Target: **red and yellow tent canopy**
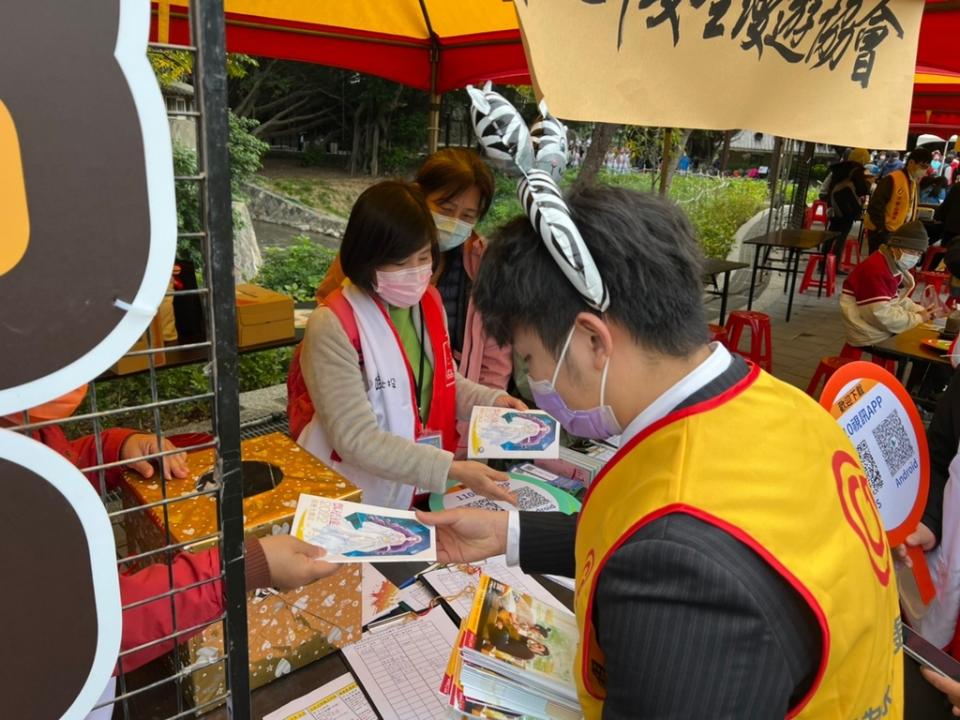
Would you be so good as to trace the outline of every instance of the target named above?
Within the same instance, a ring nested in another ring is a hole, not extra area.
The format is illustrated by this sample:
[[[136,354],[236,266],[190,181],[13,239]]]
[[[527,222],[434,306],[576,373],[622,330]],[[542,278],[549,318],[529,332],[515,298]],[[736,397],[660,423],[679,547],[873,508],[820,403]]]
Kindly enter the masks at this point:
[[[516,13],[511,0],[225,0],[227,49],[232,52],[315,63],[367,73],[437,94],[490,79],[497,83],[527,84],[530,80]],[[960,0],[927,0],[921,24],[915,89],[910,121],[910,131],[941,133],[960,129],[960,52],[955,51],[960,33]],[[151,40],[176,44],[189,43],[186,0],[158,0],[153,3],[154,13]]]
[[[227,50],[233,52],[321,64],[372,74],[419,89],[440,93],[489,79],[499,83],[526,84],[530,81],[513,3],[505,0],[288,0],[225,0]],[[185,45],[189,40],[186,1],[161,0],[155,3],[151,40]]]

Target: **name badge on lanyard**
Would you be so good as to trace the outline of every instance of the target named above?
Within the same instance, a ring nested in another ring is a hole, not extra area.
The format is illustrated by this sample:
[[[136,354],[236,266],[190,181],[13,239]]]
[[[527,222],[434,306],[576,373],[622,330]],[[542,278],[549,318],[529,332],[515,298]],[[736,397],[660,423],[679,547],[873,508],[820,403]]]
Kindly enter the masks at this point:
[[[443,449],[441,433],[427,429],[423,429],[420,433],[416,440],[417,444],[429,445],[441,450]]]

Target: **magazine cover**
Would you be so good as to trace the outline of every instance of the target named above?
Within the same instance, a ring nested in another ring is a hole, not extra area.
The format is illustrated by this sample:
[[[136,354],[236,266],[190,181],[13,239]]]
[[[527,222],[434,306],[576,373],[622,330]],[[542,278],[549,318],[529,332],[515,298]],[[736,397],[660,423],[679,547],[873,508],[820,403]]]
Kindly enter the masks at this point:
[[[559,423],[547,413],[536,410],[520,411],[508,408],[478,406],[473,408],[469,428],[468,459],[493,459],[516,458],[526,459],[545,458],[555,459],[559,457],[560,443]]]
[[[534,683],[539,679],[556,688],[562,688],[575,697],[574,665],[578,646],[578,631],[574,617],[526,594],[515,592],[510,587],[491,578],[481,586],[486,590],[482,605],[474,622],[475,636],[466,638],[467,644],[465,650],[472,648],[476,654],[505,663],[525,672],[524,676]]]
[[[301,494],[293,520],[291,534],[307,542],[324,548],[327,554],[323,559],[330,563],[423,561],[431,562],[436,560],[435,528],[420,523],[413,512],[404,511]]]

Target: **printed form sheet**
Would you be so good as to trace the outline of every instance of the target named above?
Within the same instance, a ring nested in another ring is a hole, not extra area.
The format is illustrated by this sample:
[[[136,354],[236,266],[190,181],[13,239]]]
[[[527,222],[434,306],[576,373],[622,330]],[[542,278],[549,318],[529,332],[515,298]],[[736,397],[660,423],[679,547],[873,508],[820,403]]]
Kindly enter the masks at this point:
[[[348,673],[302,697],[265,716],[262,720],[378,720],[376,715],[351,675]]]
[[[448,713],[437,692],[459,630],[440,607],[417,619],[407,622],[399,622],[379,630],[365,633],[360,641],[343,649],[344,656],[384,720],[425,720],[448,718]]]

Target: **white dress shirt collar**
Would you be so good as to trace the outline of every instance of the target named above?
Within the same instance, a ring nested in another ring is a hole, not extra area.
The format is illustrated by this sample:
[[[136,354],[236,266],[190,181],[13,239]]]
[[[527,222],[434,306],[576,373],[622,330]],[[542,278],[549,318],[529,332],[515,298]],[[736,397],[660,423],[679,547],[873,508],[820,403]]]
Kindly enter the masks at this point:
[[[661,419],[688,398],[714,380],[729,368],[732,359],[728,350],[721,343],[713,343],[711,354],[691,372],[663,393],[629,423],[622,434],[620,443],[621,447],[652,424]]]

